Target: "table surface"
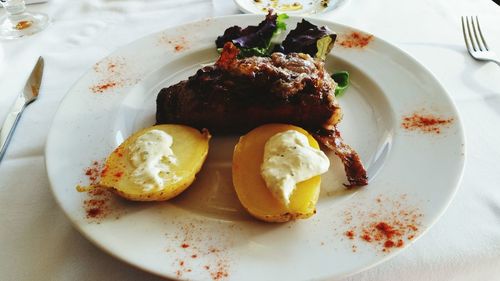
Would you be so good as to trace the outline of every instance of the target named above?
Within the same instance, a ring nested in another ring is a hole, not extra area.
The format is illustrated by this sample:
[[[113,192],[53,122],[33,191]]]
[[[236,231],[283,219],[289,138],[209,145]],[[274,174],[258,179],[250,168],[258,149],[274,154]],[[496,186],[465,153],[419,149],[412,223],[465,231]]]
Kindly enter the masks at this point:
[[[153,32],[175,25],[202,18],[240,13],[231,0],[121,0],[52,0],[47,3],[29,6],[30,10],[46,12],[52,18],[52,25],[42,33],[16,41],[0,41],[0,123],[4,120],[10,106],[21,88],[36,57],[42,54],[47,62],[40,99],[27,108],[0,168],[0,280],[159,280],[162,279],[141,271],[118,260],[101,251],[76,231],[57,205],[50,191],[44,160],[44,150],[47,134],[59,103],[70,88],[93,64],[120,46]],[[466,52],[461,32],[460,15],[479,15],[490,46],[500,52],[500,6],[489,0],[440,0],[408,1],[386,0],[350,0],[346,6],[318,17],[359,28],[389,41],[418,59],[440,80],[458,107],[465,127],[467,143],[467,162],[460,189],[444,216],[420,239],[408,249],[388,262],[343,280],[498,280],[500,276],[500,175],[498,162],[500,158],[500,65],[475,61]]]

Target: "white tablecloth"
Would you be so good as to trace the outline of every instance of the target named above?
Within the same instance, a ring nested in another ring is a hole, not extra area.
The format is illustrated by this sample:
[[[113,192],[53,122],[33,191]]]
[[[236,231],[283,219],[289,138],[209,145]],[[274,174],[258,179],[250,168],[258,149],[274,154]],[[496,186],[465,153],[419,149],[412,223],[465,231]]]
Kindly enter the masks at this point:
[[[121,0],[52,0],[47,3],[29,6],[29,9],[49,13],[53,24],[41,34],[11,42],[0,42],[0,123],[4,120],[8,110],[22,86],[36,57],[42,54],[47,62],[40,98],[27,109],[14,136],[6,156],[0,166],[0,280],[156,280],[160,279],[117,260],[95,247],[75,230],[53,199],[44,165],[44,148],[51,121],[60,102],[73,83],[96,62],[120,46],[147,34],[175,25],[201,18],[239,13],[231,0]],[[390,261],[345,280],[500,280],[500,65],[474,61],[465,50],[461,30],[460,15],[479,15],[490,45],[500,53],[500,7],[489,0],[425,0],[421,1],[381,0],[350,0],[347,6],[321,17],[362,29],[388,40],[417,58],[436,75],[456,102],[464,122],[467,140],[467,164],[459,192],[445,214],[434,227],[411,247]]]

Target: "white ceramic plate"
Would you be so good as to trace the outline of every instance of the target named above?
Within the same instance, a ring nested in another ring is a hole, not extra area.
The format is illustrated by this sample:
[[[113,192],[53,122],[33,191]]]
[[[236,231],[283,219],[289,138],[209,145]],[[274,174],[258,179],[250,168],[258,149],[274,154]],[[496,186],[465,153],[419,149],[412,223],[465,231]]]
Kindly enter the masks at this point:
[[[47,168],[54,195],[64,212],[85,236],[108,253],[144,270],[166,277],[195,280],[213,279],[252,280],[294,280],[335,278],[359,272],[394,256],[424,233],[446,209],[458,186],[464,164],[464,135],[457,111],[450,98],[434,76],[410,56],[388,43],[376,37],[364,48],[344,48],[338,44],[326,60],[329,71],[348,70],[351,75],[351,87],[339,101],[345,113],[340,128],[346,141],[358,151],[368,169],[371,184],[363,188],[348,191],[343,187],[344,173],[339,160],[331,153],[332,166],[324,177],[316,215],[309,219],[282,224],[269,224],[253,220],[240,206],[231,183],[231,162],[233,147],[239,137],[214,137],[211,141],[209,156],[195,184],[174,200],[158,203],[133,203],[112,197],[108,203],[108,215],[98,221],[87,218],[83,204],[89,195],[76,192],[75,185],[88,183],[84,171],[94,160],[101,161],[130,134],[154,123],[155,101],[158,91],[192,75],[201,65],[217,58],[214,41],[226,28],[235,25],[245,26],[259,23],[263,16],[244,15],[205,20],[172,28],[147,36],[121,48],[97,64],[79,80],[64,99],[56,116],[47,141],[46,154]],[[380,221],[415,224],[419,230],[401,229],[403,246],[383,250],[383,240],[369,243],[360,238],[362,231]],[[439,129],[440,133],[404,129],[401,125],[403,118],[417,112],[454,120]],[[339,34],[339,43],[355,29],[334,23],[310,19],[315,24],[326,25]],[[294,27],[299,18],[290,18],[288,30]],[[348,230],[354,231],[353,240],[345,236]]]
[[[345,5],[349,0],[256,0],[234,0],[235,4],[239,7],[240,10],[246,13],[257,14],[267,14],[268,10],[271,9],[279,13],[286,13],[289,15],[308,15],[329,12]]]

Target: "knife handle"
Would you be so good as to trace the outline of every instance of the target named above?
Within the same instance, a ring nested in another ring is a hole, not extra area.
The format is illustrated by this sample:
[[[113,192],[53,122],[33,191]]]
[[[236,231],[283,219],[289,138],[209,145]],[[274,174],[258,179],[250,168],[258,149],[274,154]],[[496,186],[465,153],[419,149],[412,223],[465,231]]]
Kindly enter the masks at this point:
[[[0,162],[2,160],[14,131],[19,120],[27,104],[25,100],[21,95],[18,98],[9,112],[0,130]]]

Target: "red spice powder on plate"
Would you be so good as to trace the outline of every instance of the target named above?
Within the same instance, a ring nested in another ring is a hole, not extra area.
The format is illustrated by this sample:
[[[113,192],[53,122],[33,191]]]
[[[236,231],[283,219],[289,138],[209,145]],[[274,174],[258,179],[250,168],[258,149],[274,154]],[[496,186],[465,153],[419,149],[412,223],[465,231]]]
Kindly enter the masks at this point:
[[[111,81],[106,81],[99,84],[93,85],[91,88],[92,92],[95,93],[102,93],[116,86],[117,84],[117,82]]]
[[[400,234],[398,230],[395,229],[391,226],[385,222],[379,222],[379,223],[375,225],[376,229],[380,231],[387,239],[392,239],[393,236],[398,235]]]
[[[98,183],[100,177],[101,165],[98,161],[93,161],[91,165],[88,167],[84,169],[85,177],[86,175],[90,183],[90,185],[94,185]]]
[[[411,131],[418,131],[426,133],[440,134],[443,127],[445,127],[452,123],[454,119],[452,118],[443,118],[430,114],[424,114],[414,113],[407,116],[403,116],[403,119],[401,125],[404,129]]]
[[[162,35],[159,39],[158,41],[159,45],[166,45],[172,48],[174,52],[181,52],[190,48],[191,43],[190,42],[186,37],[182,36],[170,37],[166,35]]]
[[[126,62],[125,58],[121,57],[117,56],[119,57],[109,57],[97,63],[93,66],[93,69],[96,73],[106,75],[116,74],[120,74],[126,67]]]
[[[371,244],[375,246],[383,252],[388,252],[394,248],[399,248],[403,247],[406,241],[413,239],[418,232],[420,227],[423,215],[418,208],[407,205],[406,200],[406,194],[397,199],[378,197],[374,200],[375,203],[370,207],[362,209],[356,206],[344,212],[344,221],[349,229],[343,233],[350,240],[355,240],[357,237],[361,242]]]
[[[105,199],[88,199],[90,200],[85,200],[84,203],[86,211],[86,215],[88,219],[95,219],[104,217],[107,210],[107,200]]]
[[[351,32],[351,33],[340,35],[337,40],[337,45],[339,45],[345,48],[363,48],[367,46],[373,39],[373,35],[365,34],[358,32]]]
[[[130,71],[127,67],[126,59],[122,57],[108,57],[102,61],[95,64],[93,69],[97,76],[100,80],[94,84],[89,87],[92,93],[97,94],[102,94],[110,91],[110,90],[134,84],[138,81],[135,74],[132,79]]]
[[[111,211],[109,202],[112,195],[109,191],[99,187],[94,187],[89,191],[87,192],[89,199],[83,200],[83,207],[85,211],[86,218],[94,222],[100,223],[100,220],[105,218],[109,215]]]
[[[372,237],[371,236],[367,234],[364,234],[360,236],[360,238],[367,242],[371,242],[372,241]]]
[[[90,187],[86,188],[88,199],[83,201],[83,206],[87,219],[93,222],[100,223],[100,220],[106,217],[110,214],[110,206],[109,202],[112,195],[110,191],[104,188],[98,186],[98,185],[102,171],[102,164],[98,161],[93,161],[90,166],[84,169],[84,174],[88,179]]]
[[[183,278],[190,279],[189,273],[192,272],[199,274],[206,272],[208,278],[215,281],[226,280],[230,275],[230,267],[231,259],[227,252],[227,248],[231,239],[224,234],[220,234],[213,236],[214,229],[218,229],[224,225],[208,227],[201,221],[185,222],[187,221],[174,221],[178,231],[167,234],[170,240],[177,241],[178,244],[167,248],[167,252],[176,254],[175,262],[172,265],[175,269],[174,273],[177,278]],[[226,233],[233,228],[228,227],[227,231],[222,232]]]
[[[178,45],[180,44],[176,45],[175,45],[174,49],[176,49],[174,50],[178,52],[181,51],[185,48],[183,45]]]

